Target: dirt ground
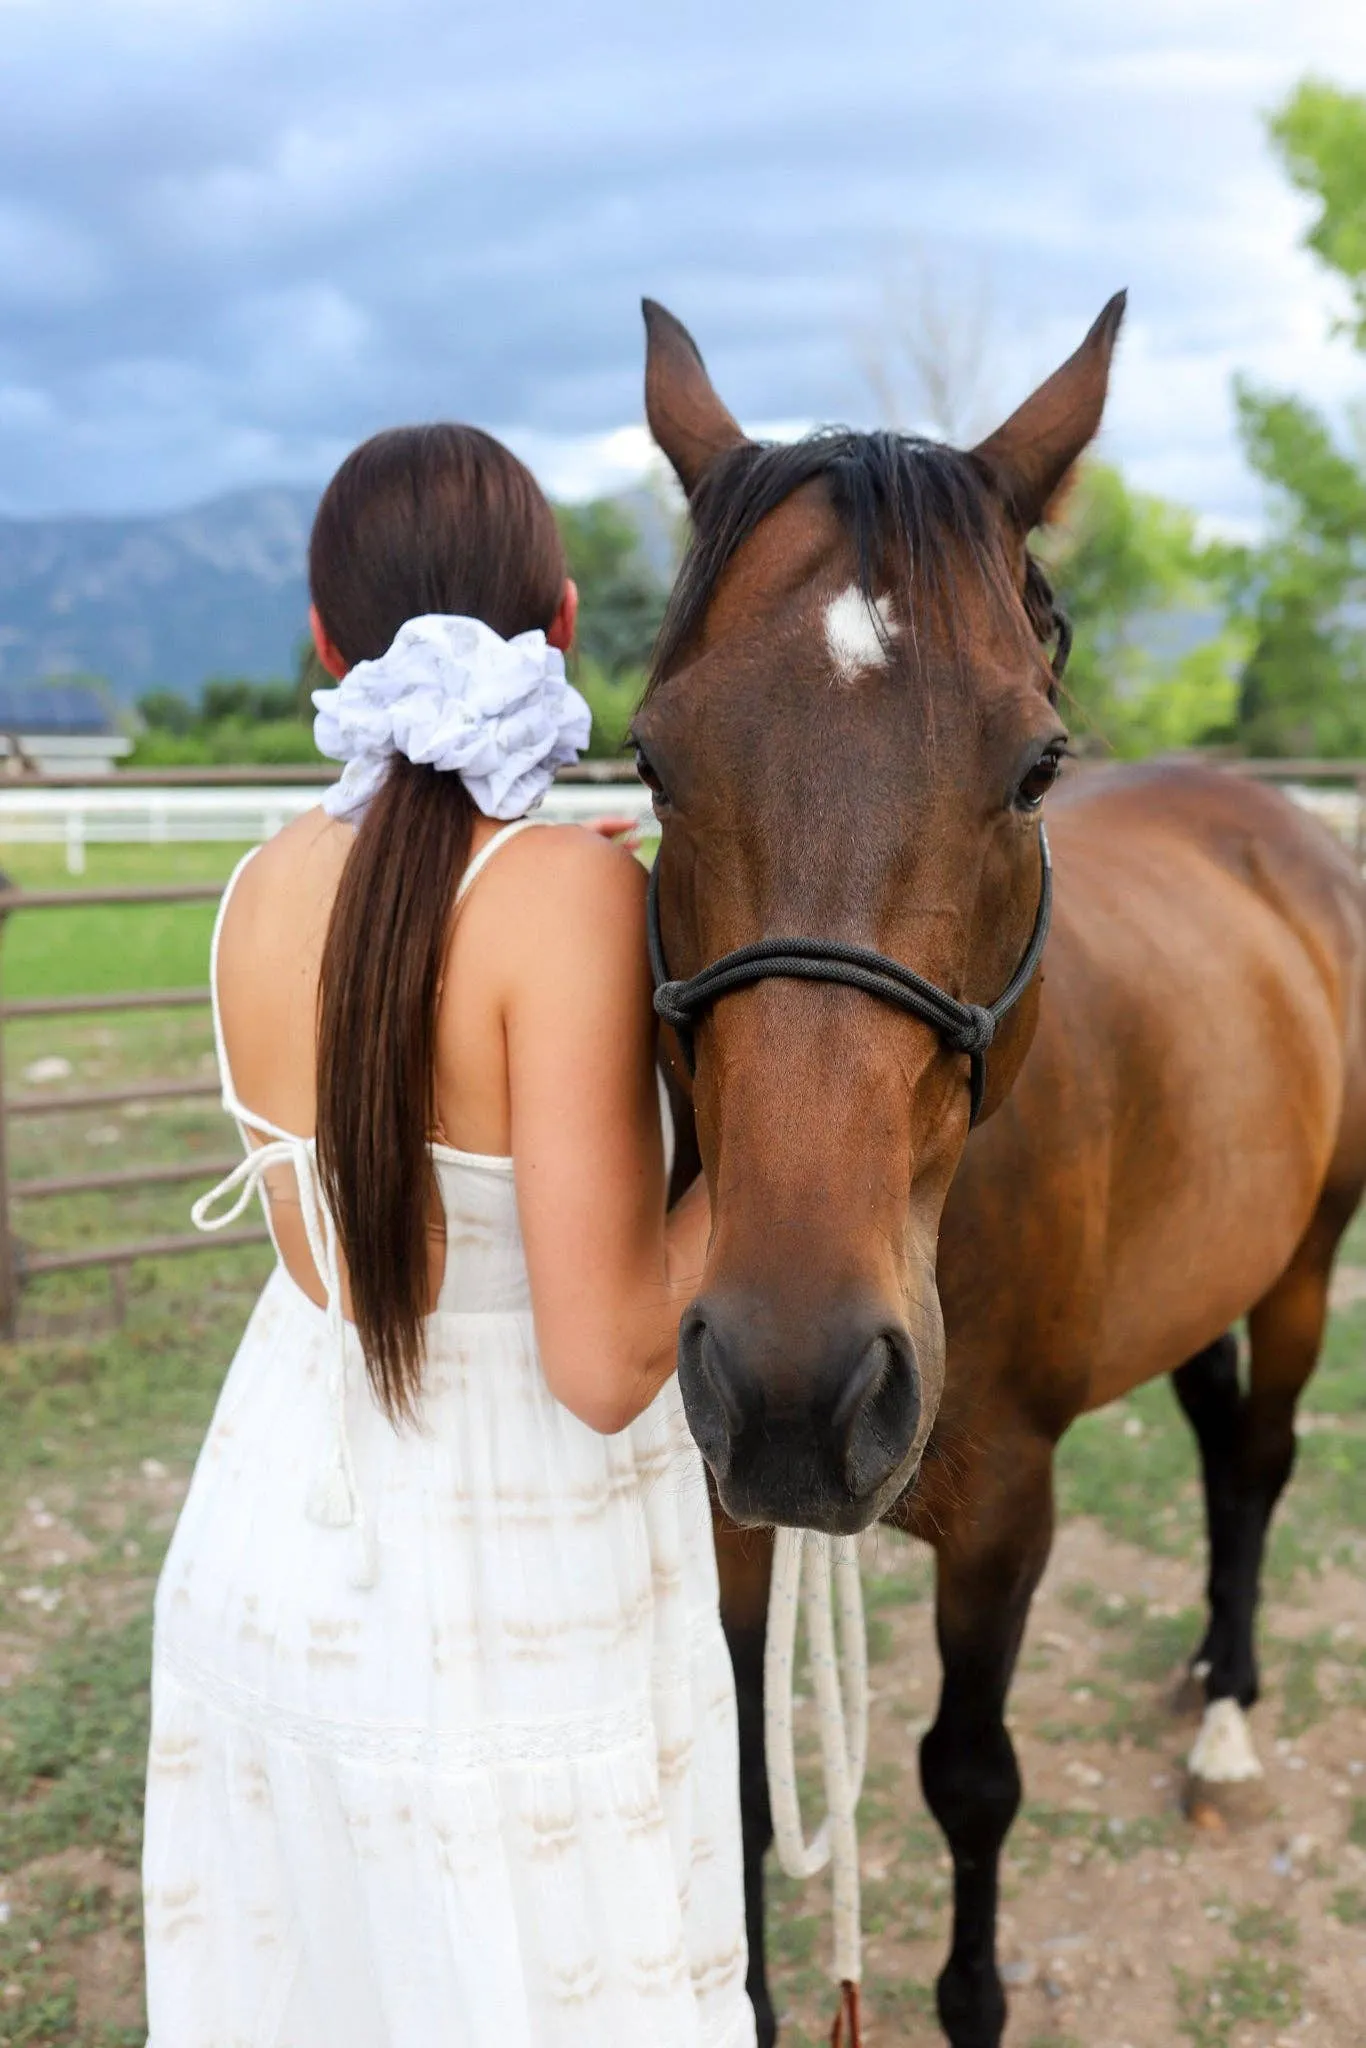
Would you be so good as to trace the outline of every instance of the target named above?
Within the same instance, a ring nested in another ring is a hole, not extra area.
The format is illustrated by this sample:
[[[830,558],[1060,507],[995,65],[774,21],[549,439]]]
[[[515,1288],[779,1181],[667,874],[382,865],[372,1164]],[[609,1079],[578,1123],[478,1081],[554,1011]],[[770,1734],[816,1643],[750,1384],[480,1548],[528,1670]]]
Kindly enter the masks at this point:
[[[1063,1527],[1034,1607],[1009,1716],[1027,1791],[1006,1855],[1000,1951],[1010,1994],[1009,2048],[1169,2048],[1180,2040],[1242,2048],[1309,2042],[1320,2048],[1354,2048],[1366,2038],[1366,1724],[1358,1692],[1357,1662],[1366,1640],[1366,1607],[1359,1578],[1337,1570],[1266,1609],[1266,1628],[1282,1644],[1336,1645],[1344,1661],[1316,1660],[1315,1718],[1295,1736],[1275,1734],[1281,1717],[1270,1698],[1251,1717],[1274,1811],[1243,1829],[1193,1827],[1182,1814],[1183,1763],[1199,1718],[1175,1705],[1180,1653],[1196,1641],[1199,1576],[1188,1559],[1156,1557],[1081,1519]],[[914,1748],[931,1712],[938,1681],[924,1556],[881,1532],[872,1543],[870,1598],[877,1633],[867,1790],[861,1818],[866,1929],[865,1980],[870,2044],[941,2045],[929,1995],[947,1943],[949,1862],[919,1794]],[[784,2042],[824,2040],[833,2003],[821,1974],[828,1943],[823,1879],[803,1889],[779,1883],[773,1921]]]

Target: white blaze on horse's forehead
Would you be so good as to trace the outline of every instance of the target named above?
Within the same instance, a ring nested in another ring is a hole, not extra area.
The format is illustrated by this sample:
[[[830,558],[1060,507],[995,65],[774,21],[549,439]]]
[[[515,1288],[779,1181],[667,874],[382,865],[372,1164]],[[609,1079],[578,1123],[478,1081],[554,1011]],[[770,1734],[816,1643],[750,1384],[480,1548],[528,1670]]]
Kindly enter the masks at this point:
[[[852,680],[861,673],[886,666],[889,659],[887,638],[894,630],[890,597],[884,595],[871,602],[856,585],[851,584],[827,604],[824,613],[824,627],[829,652],[839,675],[846,680]]]
[[[1236,1700],[1225,1698],[1212,1703],[1207,1707],[1199,1734],[1188,1758],[1188,1767],[1192,1776],[1214,1784],[1238,1783],[1261,1777],[1262,1767],[1253,1747],[1245,1715]]]

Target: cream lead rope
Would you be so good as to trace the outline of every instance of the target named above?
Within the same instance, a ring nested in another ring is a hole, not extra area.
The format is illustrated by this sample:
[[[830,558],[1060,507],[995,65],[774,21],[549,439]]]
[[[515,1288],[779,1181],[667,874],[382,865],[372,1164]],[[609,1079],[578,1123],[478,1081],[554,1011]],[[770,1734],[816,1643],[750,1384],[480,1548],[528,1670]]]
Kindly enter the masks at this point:
[[[832,2048],[861,2048],[859,1993],[861,1977],[861,1910],[856,1811],[867,1759],[868,1701],[866,1632],[855,1538],[781,1527],[776,1532],[765,1649],[765,1733],[769,1790],[778,1859],[786,1875],[803,1881],[832,1864],[834,1942],[832,1974],[840,1986],[840,2006],[831,2037]],[[799,1607],[804,1596],[810,1666],[818,1713],[827,1813],[810,1844],[805,1840],[796,1776],[793,1734],[794,1661]],[[836,1595],[839,1609],[838,1654],[834,1613]]]

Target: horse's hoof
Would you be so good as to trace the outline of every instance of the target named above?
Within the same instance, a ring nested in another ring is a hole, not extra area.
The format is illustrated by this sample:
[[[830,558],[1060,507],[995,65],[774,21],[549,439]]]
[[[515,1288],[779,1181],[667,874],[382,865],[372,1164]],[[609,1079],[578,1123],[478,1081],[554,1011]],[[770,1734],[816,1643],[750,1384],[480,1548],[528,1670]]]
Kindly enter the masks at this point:
[[[1264,1777],[1259,1776],[1231,1781],[1213,1781],[1187,1771],[1182,1802],[1186,1817],[1195,1828],[1215,1834],[1246,1829],[1266,1820],[1275,1811],[1275,1804]]]
[[[1222,1697],[1207,1705],[1199,1734],[1187,1760],[1184,1805],[1188,1817],[1198,1825],[1208,1828],[1243,1827],[1267,1818],[1274,1808],[1243,1709],[1233,1697]]]
[[[941,2024],[951,2048],[1000,2048],[1007,2016],[1004,1989],[993,1968],[989,1978],[975,1976],[964,1980],[951,1978],[947,1967],[939,1980],[937,2005]]]

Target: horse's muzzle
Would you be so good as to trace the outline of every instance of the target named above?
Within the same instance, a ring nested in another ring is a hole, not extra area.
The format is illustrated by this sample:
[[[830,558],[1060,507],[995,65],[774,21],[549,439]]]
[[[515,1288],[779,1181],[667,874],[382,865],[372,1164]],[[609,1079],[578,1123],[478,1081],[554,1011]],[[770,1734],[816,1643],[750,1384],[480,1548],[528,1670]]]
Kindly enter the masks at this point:
[[[738,1523],[783,1523],[835,1533],[854,1533],[871,1524],[907,1482],[921,1411],[921,1380],[914,1347],[907,1329],[873,1306],[847,1308],[817,1341],[779,1347],[770,1315],[735,1295],[701,1297],[690,1306],[679,1332],[679,1380],[690,1427],[715,1477],[722,1507]]]

